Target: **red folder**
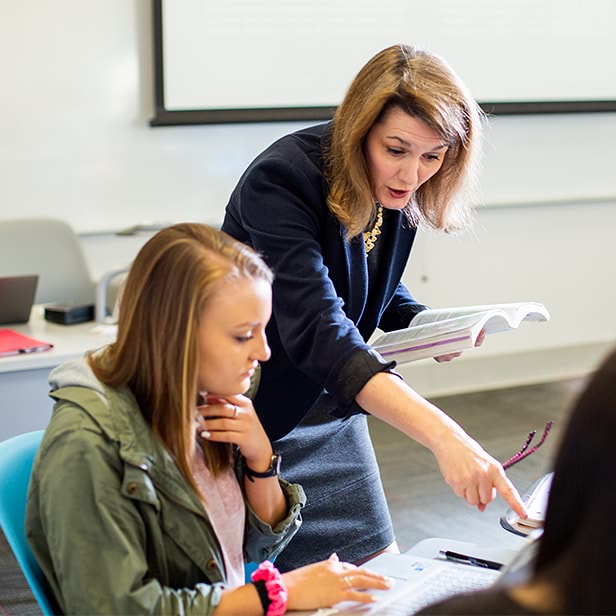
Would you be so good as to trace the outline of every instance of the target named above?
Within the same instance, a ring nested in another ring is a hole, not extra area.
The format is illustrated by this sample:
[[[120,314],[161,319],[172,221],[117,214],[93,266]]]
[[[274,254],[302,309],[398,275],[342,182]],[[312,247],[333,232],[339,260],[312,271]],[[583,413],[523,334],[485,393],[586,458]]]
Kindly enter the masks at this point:
[[[5,356],[39,352],[45,351],[52,348],[53,344],[38,340],[14,331],[10,329],[0,329],[0,357]]]

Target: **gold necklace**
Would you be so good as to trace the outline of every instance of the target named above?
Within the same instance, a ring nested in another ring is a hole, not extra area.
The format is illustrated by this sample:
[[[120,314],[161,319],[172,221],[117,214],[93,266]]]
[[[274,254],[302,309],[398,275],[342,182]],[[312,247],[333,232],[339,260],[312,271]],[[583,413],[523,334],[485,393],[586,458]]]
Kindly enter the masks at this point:
[[[363,233],[363,237],[366,255],[373,249],[376,243],[378,237],[381,233],[381,228],[383,220],[383,206],[380,204],[378,204],[377,214],[375,224],[371,230]]]

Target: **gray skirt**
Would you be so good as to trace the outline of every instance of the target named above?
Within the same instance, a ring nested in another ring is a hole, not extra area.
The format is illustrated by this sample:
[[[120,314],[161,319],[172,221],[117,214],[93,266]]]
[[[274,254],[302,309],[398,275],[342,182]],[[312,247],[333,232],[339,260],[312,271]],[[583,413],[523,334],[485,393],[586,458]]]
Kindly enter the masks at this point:
[[[357,562],[386,547],[394,541],[393,529],[369,432],[366,415],[355,415],[345,419],[334,418],[329,414],[337,405],[330,395],[322,393],[301,423],[289,434],[273,443],[274,450],[282,455],[281,477],[291,482],[302,484],[308,501],[302,512],[303,523],[298,532],[276,560],[276,566],[283,572],[327,558],[335,551],[342,561]]]

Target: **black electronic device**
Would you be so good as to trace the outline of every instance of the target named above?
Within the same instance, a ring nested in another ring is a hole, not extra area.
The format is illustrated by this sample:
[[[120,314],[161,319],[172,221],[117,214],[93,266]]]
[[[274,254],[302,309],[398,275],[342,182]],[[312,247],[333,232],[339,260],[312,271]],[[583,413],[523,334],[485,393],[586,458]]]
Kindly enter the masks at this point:
[[[94,320],[94,304],[53,304],[45,307],[44,314],[45,319],[51,322],[66,325],[71,325]]]

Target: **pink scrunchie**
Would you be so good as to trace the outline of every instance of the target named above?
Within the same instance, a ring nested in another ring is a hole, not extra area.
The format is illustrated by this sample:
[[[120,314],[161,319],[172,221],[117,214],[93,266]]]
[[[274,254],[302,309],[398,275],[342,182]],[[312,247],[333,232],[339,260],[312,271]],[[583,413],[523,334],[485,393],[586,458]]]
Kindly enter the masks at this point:
[[[281,616],[286,613],[288,598],[288,591],[277,568],[270,561],[266,560],[259,564],[258,568],[252,573],[251,578],[252,582],[263,581],[267,591],[268,597],[271,602],[267,611],[266,616]]]

